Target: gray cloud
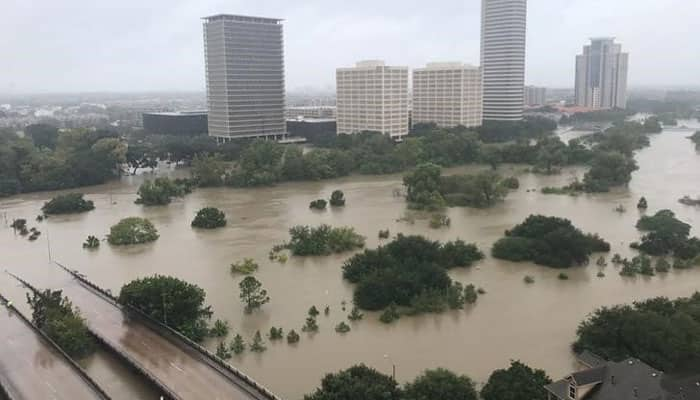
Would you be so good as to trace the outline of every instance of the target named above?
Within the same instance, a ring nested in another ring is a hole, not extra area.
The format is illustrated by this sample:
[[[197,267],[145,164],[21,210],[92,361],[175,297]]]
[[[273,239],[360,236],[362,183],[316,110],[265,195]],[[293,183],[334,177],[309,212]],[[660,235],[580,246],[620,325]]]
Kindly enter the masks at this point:
[[[70,0],[5,0],[0,9],[0,93],[41,92],[177,90],[204,90],[201,16],[219,13],[234,13],[285,18],[287,88],[333,87],[335,67],[354,64],[355,60],[381,58],[392,64],[416,67],[429,61],[452,60],[479,64],[480,0],[436,0],[432,2],[408,0],[356,0],[351,2],[332,0],[122,0],[118,1]],[[630,84],[635,85],[700,85],[700,45],[695,37],[700,2],[695,0],[529,0],[527,83],[556,87],[572,87],[574,57],[591,36],[616,36],[630,54]]]

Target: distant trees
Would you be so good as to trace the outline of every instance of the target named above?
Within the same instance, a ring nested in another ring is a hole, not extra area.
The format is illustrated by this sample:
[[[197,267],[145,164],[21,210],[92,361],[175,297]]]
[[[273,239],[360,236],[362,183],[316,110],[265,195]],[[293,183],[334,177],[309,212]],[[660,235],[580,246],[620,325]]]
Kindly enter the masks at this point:
[[[51,150],[55,150],[58,140],[59,132],[57,127],[48,124],[40,123],[38,124],[32,124],[25,127],[24,131],[27,136],[32,139],[34,145],[38,148],[46,148]]]
[[[543,370],[537,369],[533,369],[519,361],[511,361],[510,367],[506,369],[499,369],[492,372],[486,384],[481,391],[481,398],[484,400],[523,400],[544,399],[548,396],[544,386],[552,382]]]
[[[484,121],[481,127],[477,129],[479,137],[482,141],[489,143],[496,142],[505,142],[522,138],[532,138],[544,136],[552,134],[557,128],[557,123],[553,120],[541,117],[526,117],[521,121],[514,122],[500,121]]]
[[[572,347],[577,352],[588,350],[613,361],[621,361],[629,357],[637,358],[660,370],[668,372],[680,371],[699,361],[700,347],[700,316],[697,311],[700,306],[700,293],[696,293],[690,297],[673,300],[663,297],[659,297],[627,305],[599,308],[581,323],[577,330],[577,338]]]
[[[333,227],[324,224],[317,227],[303,226],[296,226],[289,229],[290,240],[285,246],[291,250],[292,254],[299,256],[320,255],[326,255],[334,253],[339,253],[364,247],[365,242],[365,238],[354,231],[354,228],[348,227]]]
[[[191,223],[191,227],[206,229],[214,229],[226,226],[227,223],[225,213],[217,208],[213,207],[206,207],[199,210]]]
[[[78,213],[90,211],[95,208],[93,201],[85,200],[83,193],[70,193],[68,194],[55,196],[48,202],[46,202],[42,208],[43,213],[49,215],[61,214]]]
[[[147,219],[136,217],[129,217],[121,220],[110,228],[110,233],[107,237],[110,244],[115,245],[130,245],[146,243],[157,240],[159,236],[158,232],[154,225]]]
[[[192,178],[202,187],[206,187],[221,186],[224,182],[227,171],[226,165],[221,155],[196,154],[192,161]]]
[[[499,240],[493,245],[492,252],[493,257],[514,261],[532,261],[539,264],[557,268],[565,268],[586,263],[593,252],[608,252],[611,246],[597,235],[585,234],[573,226],[570,220],[554,217],[548,217],[540,215],[530,215],[523,223],[506,232],[505,237]]]
[[[433,242],[419,236],[404,236],[399,234],[395,240],[374,250],[367,250],[350,258],[343,266],[343,278],[357,285],[354,292],[354,304],[360,308],[370,310],[381,310],[392,304],[424,309],[443,309],[447,303],[448,290],[452,285],[452,281],[445,270],[461,266],[469,266],[484,257],[475,245],[459,241],[445,243]],[[418,307],[419,303],[425,305],[426,302],[433,305]]]
[[[91,354],[96,349],[96,344],[85,323],[78,309],[74,307],[67,297],[62,297],[62,291],[53,291],[48,289],[41,292],[34,292],[31,297],[27,293],[27,301],[32,310],[32,322],[70,356],[79,359]]]
[[[250,313],[254,310],[259,308],[270,300],[266,290],[262,288],[262,284],[258,280],[251,276],[247,276],[239,283],[240,293],[240,299],[244,302],[246,313]]]
[[[119,303],[135,307],[149,316],[169,326],[195,341],[202,341],[208,333],[207,322],[211,317],[212,313],[210,306],[204,306],[206,295],[205,291],[198,286],[173,277],[158,275],[137,279],[128,283],[121,288],[118,298]]]

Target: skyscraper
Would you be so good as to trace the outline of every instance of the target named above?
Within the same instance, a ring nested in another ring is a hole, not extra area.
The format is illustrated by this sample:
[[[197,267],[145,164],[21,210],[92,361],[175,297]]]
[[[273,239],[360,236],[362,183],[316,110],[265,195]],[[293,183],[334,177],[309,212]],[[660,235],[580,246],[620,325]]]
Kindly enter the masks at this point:
[[[483,77],[483,120],[517,121],[522,119],[525,64],[526,28],[527,12],[527,0],[482,0],[481,33],[481,65]]]
[[[337,85],[337,102],[336,113],[338,133],[351,134],[363,131],[377,131],[398,138],[408,134],[408,67],[396,66],[386,66],[383,61],[371,60],[356,63],[356,67],[338,68],[336,73]]]
[[[429,63],[425,68],[413,69],[413,104],[412,123],[434,123],[440,127],[453,127],[461,125],[467,127],[480,126],[482,109],[481,94],[481,75],[480,68],[456,62],[449,63]]]
[[[627,96],[628,54],[622,52],[620,44],[614,43],[614,38],[592,38],[590,45],[584,46],[583,53],[576,56],[576,71],[575,96],[577,105],[592,108],[626,108]]]
[[[279,19],[220,14],[203,18],[205,61],[208,110],[208,125],[209,135],[223,141],[240,138],[263,137],[283,138],[286,133],[284,112],[285,104],[285,95],[282,23]]]

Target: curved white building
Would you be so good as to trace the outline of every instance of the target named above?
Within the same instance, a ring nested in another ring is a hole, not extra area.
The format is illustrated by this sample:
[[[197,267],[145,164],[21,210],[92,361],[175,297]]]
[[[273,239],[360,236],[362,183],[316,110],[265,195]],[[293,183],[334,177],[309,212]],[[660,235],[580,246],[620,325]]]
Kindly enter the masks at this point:
[[[523,115],[527,5],[527,0],[482,0],[481,39],[481,62],[483,81],[483,120],[517,121],[521,119]]]

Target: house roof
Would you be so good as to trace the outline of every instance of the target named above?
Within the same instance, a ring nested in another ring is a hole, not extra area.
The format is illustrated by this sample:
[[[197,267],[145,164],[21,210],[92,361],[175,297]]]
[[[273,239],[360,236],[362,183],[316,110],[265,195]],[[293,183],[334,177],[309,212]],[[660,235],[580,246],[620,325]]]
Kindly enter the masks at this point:
[[[608,362],[598,367],[574,373],[561,380],[545,386],[545,389],[562,400],[568,400],[569,378],[578,386],[597,384],[586,396],[584,400],[671,400],[670,393],[662,387],[662,373],[641,361],[631,358],[621,362]]]
[[[692,376],[681,378],[677,378],[668,376],[664,376],[661,382],[661,384],[665,391],[669,393],[669,397],[665,400],[700,400],[700,373]]]
[[[578,361],[586,367],[589,368],[594,368],[601,365],[605,364],[606,360],[594,353],[588,350],[585,350],[577,356]]]

